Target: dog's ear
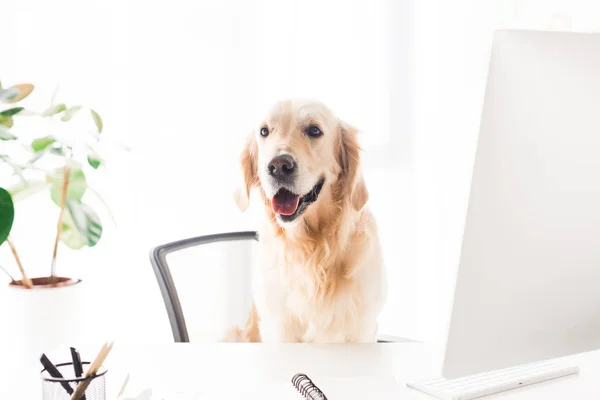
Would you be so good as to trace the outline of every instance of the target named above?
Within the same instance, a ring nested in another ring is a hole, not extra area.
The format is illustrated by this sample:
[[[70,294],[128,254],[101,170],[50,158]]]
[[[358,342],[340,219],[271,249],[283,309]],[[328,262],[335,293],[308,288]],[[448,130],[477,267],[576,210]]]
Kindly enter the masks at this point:
[[[258,184],[257,165],[257,147],[254,134],[250,134],[246,139],[240,157],[240,163],[242,174],[242,178],[240,184],[235,191],[234,198],[236,204],[242,212],[246,211],[249,205],[251,189]]]
[[[369,198],[368,190],[360,169],[360,153],[361,149],[358,140],[358,130],[342,121],[339,121],[340,134],[338,160],[341,167],[341,171],[340,178],[344,187],[343,191],[343,195],[348,196],[354,209],[358,211],[362,210]]]

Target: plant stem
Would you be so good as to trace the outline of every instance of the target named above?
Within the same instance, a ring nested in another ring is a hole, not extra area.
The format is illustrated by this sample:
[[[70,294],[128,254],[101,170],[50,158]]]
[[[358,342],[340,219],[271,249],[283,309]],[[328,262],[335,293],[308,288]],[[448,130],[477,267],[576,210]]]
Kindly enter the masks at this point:
[[[6,242],[7,242],[9,246],[17,264],[22,276],[22,281],[25,287],[29,289],[31,289],[33,285],[32,281],[28,278],[25,272],[17,252],[15,247],[10,238],[7,238]]]
[[[55,239],[52,261],[51,268],[51,283],[54,283],[56,276],[56,262],[58,246],[60,238],[62,231],[62,223],[65,209],[66,201],[67,190],[69,182],[70,170],[66,165],[63,170],[63,180],[61,196],[61,208],[57,225],[57,233]]]
[[[15,281],[15,280],[6,269],[1,266],[0,265],[0,270],[1,270],[10,278],[12,283],[16,282]]]
[[[11,161],[8,157],[4,156],[0,156],[0,160],[4,161],[6,163],[14,170],[15,174],[19,176],[19,177],[22,181],[27,182],[27,180],[23,174],[23,169],[19,166]]]

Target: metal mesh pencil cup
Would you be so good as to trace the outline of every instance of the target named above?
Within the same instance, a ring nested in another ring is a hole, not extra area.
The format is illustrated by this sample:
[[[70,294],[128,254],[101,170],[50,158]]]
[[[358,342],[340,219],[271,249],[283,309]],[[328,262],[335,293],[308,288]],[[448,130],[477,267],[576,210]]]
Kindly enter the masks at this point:
[[[78,385],[87,381],[88,385],[85,391],[83,399],[88,400],[106,400],[106,392],[105,377],[107,370],[101,368],[97,374],[88,378],[75,376],[73,365],[72,363],[62,363],[55,366],[64,378],[54,378],[45,369],[41,371],[42,388],[43,400],[70,400],[73,393]],[[84,368],[90,364],[89,362],[82,362]],[[68,386],[71,392],[67,391]]]

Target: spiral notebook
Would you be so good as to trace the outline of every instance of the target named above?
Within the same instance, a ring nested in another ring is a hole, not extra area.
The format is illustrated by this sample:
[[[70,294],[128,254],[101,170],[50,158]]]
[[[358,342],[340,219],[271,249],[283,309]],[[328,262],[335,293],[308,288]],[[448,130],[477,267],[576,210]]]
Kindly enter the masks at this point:
[[[321,388],[318,387],[306,374],[302,373],[298,373],[292,378],[291,382],[298,392],[302,396],[309,400],[327,400],[327,397]]]
[[[213,380],[210,385],[200,385],[196,382],[189,387],[161,387],[158,382],[153,382],[152,387],[144,385],[132,384],[120,400],[205,400],[209,399],[230,400],[248,399],[273,400],[397,400],[405,395],[406,385],[390,376],[386,377],[363,377],[343,378],[312,376],[302,373],[297,373],[288,379],[282,380],[276,379],[265,381],[245,381],[236,385],[216,384]]]
[[[296,393],[296,399],[302,400],[389,400],[402,398],[405,391],[405,385],[399,382],[392,377],[385,378],[377,377],[333,378],[317,377],[313,378],[303,373],[298,373],[291,378],[291,387]],[[281,399],[293,399],[286,394],[292,392],[286,390],[285,397],[283,391],[276,393],[281,395]]]

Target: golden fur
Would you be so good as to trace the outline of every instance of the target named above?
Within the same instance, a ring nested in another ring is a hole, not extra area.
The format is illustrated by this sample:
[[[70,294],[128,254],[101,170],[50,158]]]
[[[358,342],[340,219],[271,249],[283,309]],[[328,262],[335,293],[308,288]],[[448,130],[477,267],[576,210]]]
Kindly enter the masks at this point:
[[[385,298],[384,274],[375,220],[366,206],[369,195],[360,167],[360,148],[357,138],[357,130],[336,117],[322,103],[302,101],[284,101],[275,105],[266,118],[248,138],[241,155],[244,186],[236,193],[236,202],[241,210],[247,210],[252,190],[256,190],[262,200],[264,215],[259,231],[261,262],[253,273],[254,303],[246,327],[236,327],[225,337],[226,341],[309,342],[375,342],[377,337],[377,319]],[[266,165],[272,157],[282,151],[293,155],[298,164],[299,180],[305,188],[312,187],[321,175],[326,179],[316,203],[311,204],[293,223],[284,223],[278,220],[271,206],[272,192],[265,180]],[[316,139],[306,136],[307,124],[318,124],[324,135]],[[258,134],[262,126],[268,126],[271,132],[266,139]]]

